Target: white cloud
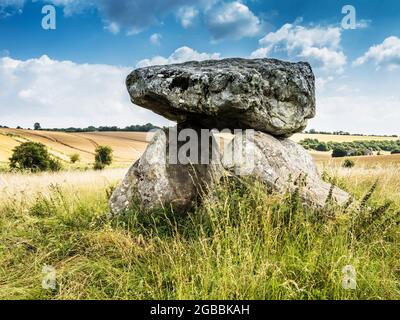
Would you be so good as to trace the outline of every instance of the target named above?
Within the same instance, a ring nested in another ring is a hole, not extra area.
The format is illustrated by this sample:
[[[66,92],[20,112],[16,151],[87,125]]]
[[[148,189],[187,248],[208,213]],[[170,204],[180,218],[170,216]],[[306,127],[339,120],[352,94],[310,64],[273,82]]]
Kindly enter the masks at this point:
[[[6,57],[0,58],[0,81],[2,85],[0,92],[0,117],[2,125],[31,127],[36,120],[46,127],[56,126],[61,127],[97,125],[118,125],[123,126],[131,124],[152,122],[161,125],[166,124],[166,120],[144,109],[133,105],[130,101],[125,84],[125,79],[131,70],[130,68],[106,65],[84,64],[77,64],[70,61],[61,61],[53,60],[46,56],[39,58],[22,61]]]
[[[110,23],[103,28],[113,34],[118,34],[120,31],[120,27],[117,23],[113,22]]]
[[[207,12],[206,24],[212,34],[214,40],[219,40],[225,38],[230,38],[239,39],[245,37],[257,36],[261,30],[261,20],[244,4],[238,1],[228,3],[224,3]]]
[[[162,37],[161,34],[157,33],[155,33],[150,36],[150,42],[154,45],[158,45],[162,44],[160,42]]]
[[[290,58],[303,59],[308,61],[315,67],[327,70],[333,70],[341,72],[346,64],[347,59],[340,47],[341,37],[341,29],[337,27],[324,27],[322,26],[306,27],[294,24],[285,24],[278,31],[269,33],[259,41],[261,48],[253,52],[250,56],[257,56],[270,53],[272,51],[284,51]]]
[[[25,0],[0,0],[0,19],[5,18],[12,15],[16,13],[21,13],[24,5],[25,4]]]
[[[194,21],[198,15],[199,13],[199,11],[194,7],[183,7],[178,10],[178,19],[179,17],[181,23],[184,28],[187,28],[193,25]]]
[[[263,47],[256,50],[251,53],[250,58],[254,59],[257,58],[266,58],[271,50],[271,47]]]
[[[400,38],[394,36],[390,36],[384,40],[381,44],[370,47],[365,54],[354,61],[352,65],[358,66],[362,65],[368,62],[373,62],[378,69],[381,67],[386,67],[390,70],[394,70],[400,67]]]
[[[364,95],[351,93],[347,95],[340,91],[340,95],[326,96],[317,96],[317,115],[315,119],[310,120],[308,128],[314,128],[319,130],[334,131],[349,131],[353,133],[390,134],[400,134],[400,132],[398,124],[400,120],[400,114],[397,109],[400,104],[400,96],[386,95]]]
[[[156,56],[150,59],[145,59],[138,62],[137,64],[137,68],[150,66],[155,65],[162,65],[180,63],[190,61],[200,61],[207,60],[220,59],[220,53],[214,53],[211,54],[207,53],[200,53],[193,49],[186,46],[177,49],[167,58],[160,56]]]
[[[334,80],[335,79],[331,76],[325,78],[323,77],[316,77],[315,86],[316,84],[316,90],[319,91],[324,91],[326,85]]]

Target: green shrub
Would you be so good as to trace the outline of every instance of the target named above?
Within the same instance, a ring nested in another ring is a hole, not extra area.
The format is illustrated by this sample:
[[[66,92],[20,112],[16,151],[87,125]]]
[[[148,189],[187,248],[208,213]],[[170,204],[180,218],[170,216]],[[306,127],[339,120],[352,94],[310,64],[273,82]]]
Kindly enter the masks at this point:
[[[10,168],[13,169],[24,170],[28,170],[32,172],[51,171],[59,171],[63,169],[62,165],[60,161],[51,157],[48,151],[46,146],[40,143],[32,142],[26,142],[14,148],[12,157],[10,159]]]
[[[14,169],[18,169],[36,171],[45,171],[49,169],[50,163],[50,157],[47,150],[46,146],[40,143],[32,142],[26,142],[14,148],[12,157],[10,159],[10,168]]]
[[[325,152],[330,150],[328,146],[325,142],[323,142],[319,143],[316,147],[317,152],[318,151],[322,151]]]
[[[76,164],[75,163],[80,161],[80,155],[78,154],[72,154],[70,157],[70,161],[72,164]]]
[[[346,157],[348,155],[348,151],[345,149],[341,147],[336,147],[333,149],[332,156],[333,157]]]
[[[343,162],[342,167],[347,168],[351,168],[355,166],[355,162],[354,161],[350,159],[347,159]]]
[[[112,164],[113,158],[113,153],[112,149],[108,146],[99,146],[96,150],[95,156],[95,160],[94,169],[97,170],[101,170],[105,168],[107,166]]]
[[[96,170],[102,170],[106,167],[105,166],[104,164],[99,162],[95,162],[93,167],[95,171]]]
[[[62,164],[59,160],[51,158],[49,160],[49,165],[48,170],[49,170],[53,172],[57,172],[62,170],[63,168]]]

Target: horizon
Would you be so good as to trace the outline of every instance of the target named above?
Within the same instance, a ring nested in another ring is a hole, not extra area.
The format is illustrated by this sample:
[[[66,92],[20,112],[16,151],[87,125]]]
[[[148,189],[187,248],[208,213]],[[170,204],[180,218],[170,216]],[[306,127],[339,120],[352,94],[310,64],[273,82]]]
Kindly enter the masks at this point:
[[[203,0],[199,1],[157,0],[150,4],[142,0],[133,1],[121,0],[116,4],[108,0],[94,1],[62,0],[44,1],[0,0],[0,77],[2,84],[0,91],[0,125],[30,127],[35,122],[39,122],[45,127],[52,128],[113,126],[124,127],[133,123],[140,125],[152,123],[158,126],[170,125],[169,120],[132,104],[125,86],[125,77],[137,67],[233,57],[244,58],[273,58],[288,61],[308,61],[313,68],[316,78],[317,115],[309,123],[307,130],[356,132],[364,134],[385,135],[400,134],[398,127],[400,116],[400,94],[398,88],[400,64],[400,22],[395,14],[400,8],[400,3],[373,0],[367,3],[360,0],[351,1],[354,9],[354,30],[342,24],[348,13],[344,8],[349,3],[339,0],[318,7],[310,0],[283,1],[273,4],[260,1],[239,1]],[[41,12],[46,4],[54,5],[56,21],[55,29],[44,30],[41,21],[47,16]]]
[[[147,125],[150,125],[154,127],[154,129],[160,129],[164,127],[169,128],[175,127],[174,125],[164,126],[157,126],[152,123],[147,123],[145,124],[132,124],[124,127],[104,125],[96,126],[90,125],[86,127],[40,127],[40,129],[35,129],[34,126],[30,127],[20,127],[22,126],[11,127],[0,124],[0,129],[28,130],[37,131],[56,131],[72,133],[81,131],[94,132],[114,132],[118,131],[135,132],[147,132],[143,131],[133,130],[129,128],[136,126],[143,127]],[[356,132],[340,131],[326,131],[322,130],[320,131],[313,128],[309,128],[301,132],[295,133],[294,135],[298,134],[321,135],[353,136],[390,137],[396,137],[400,138],[400,136],[396,134],[380,134]]]

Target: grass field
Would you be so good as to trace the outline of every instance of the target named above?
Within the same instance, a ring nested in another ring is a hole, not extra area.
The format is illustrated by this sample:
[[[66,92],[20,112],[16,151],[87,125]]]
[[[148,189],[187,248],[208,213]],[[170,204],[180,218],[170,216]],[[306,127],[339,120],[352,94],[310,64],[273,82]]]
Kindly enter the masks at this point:
[[[78,152],[87,163],[91,163],[95,146],[99,144],[109,144],[115,151],[119,168],[111,168],[100,172],[71,170],[57,173],[26,174],[22,173],[0,173],[0,299],[400,299],[400,183],[399,156],[355,157],[356,166],[350,169],[341,168],[343,159],[331,159],[328,153],[311,152],[324,178],[350,192],[357,200],[346,208],[328,205],[321,212],[302,207],[296,194],[267,194],[262,185],[256,182],[244,181],[239,185],[232,186],[230,182],[223,182],[213,190],[213,200],[204,199],[203,205],[192,209],[187,215],[177,215],[168,208],[144,212],[137,207],[124,216],[114,217],[110,215],[107,202],[112,190],[125,173],[130,162],[139,156],[146,146],[145,133],[98,133],[70,134],[54,132],[10,131],[1,129],[0,136],[2,160],[6,159],[14,146],[23,141],[39,141],[45,143],[54,154],[67,157],[71,152]],[[55,290],[43,289],[43,266],[55,267],[57,285]],[[349,265],[355,268],[356,274],[356,290],[343,289],[343,268]]]
[[[380,182],[365,206],[355,205],[346,210],[332,206],[325,209],[336,214],[335,218],[326,219],[324,214],[301,207],[295,194],[281,194],[267,195],[261,185],[244,181],[240,187],[224,183],[214,190],[215,197],[185,216],[176,215],[168,209],[146,212],[136,209],[124,216],[114,217],[109,215],[107,200],[113,187],[125,173],[125,169],[110,169],[100,172],[64,172],[52,174],[0,174],[0,299],[400,299],[400,233],[399,224],[400,198],[400,173],[389,167],[370,168],[361,165],[355,168],[320,167],[326,179],[333,181],[362,200],[378,178]],[[42,289],[43,269],[45,265],[55,267],[57,286],[55,290]],[[356,290],[349,290],[342,288],[343,268],[349,264],[356,269]]]

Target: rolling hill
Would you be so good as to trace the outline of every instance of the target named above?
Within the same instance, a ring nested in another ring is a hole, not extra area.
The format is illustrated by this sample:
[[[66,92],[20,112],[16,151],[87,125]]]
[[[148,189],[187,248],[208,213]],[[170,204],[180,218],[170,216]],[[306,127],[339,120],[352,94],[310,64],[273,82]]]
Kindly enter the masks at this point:
[[[71,155],[76,153],[80,155],[81,163],[85,165],[93,163],[95,150],[98,145],[108,145],[114,150],[114,166],[127,166],[140,157],[144,151],[152,135],[151,133],[137,132],[100,132],[74,133],[47,131],[39,131],[16,129],[10,129],[0,128],[0,163],[7,163],[13,149],[21,143],[29,141],[40,142],[46,145],[52,155],[63,161],[68,162]],[[306,138],[311,138],[326,142],[331,141],[341,142],[361,140],[394,140],[399,138],[390,137],[368,136],[349,136],[306,134],[295,134],[291,139],[298,142]],[[400,155],[382,155],[380,156],[374,156],[354,157],[355,160],[369,165],[373,165],[377,163],[393,164],[400,164]],[[334,163],[342,163],[342,159],[331,159],[329,152],[318,152],[312,151],[311,153],[317,163],[324,163],[330,161]]]
[[[114,150],[114,163],[118,165],[128,165],[142,154],[147,146],[146,133],[128,132],[111,132],[75,133],[40,131],[9,129],[2,129],[0,131],[0,162],[7,162],[12,153],[13,148],[23,142],[31,141],[43,143],[48,147],[51,154],[61,160],[69,162],[69,156],[76,153],[80,155],[81,163],[93,163],[94,159],[95,149],[100,145],[108,145]]]

